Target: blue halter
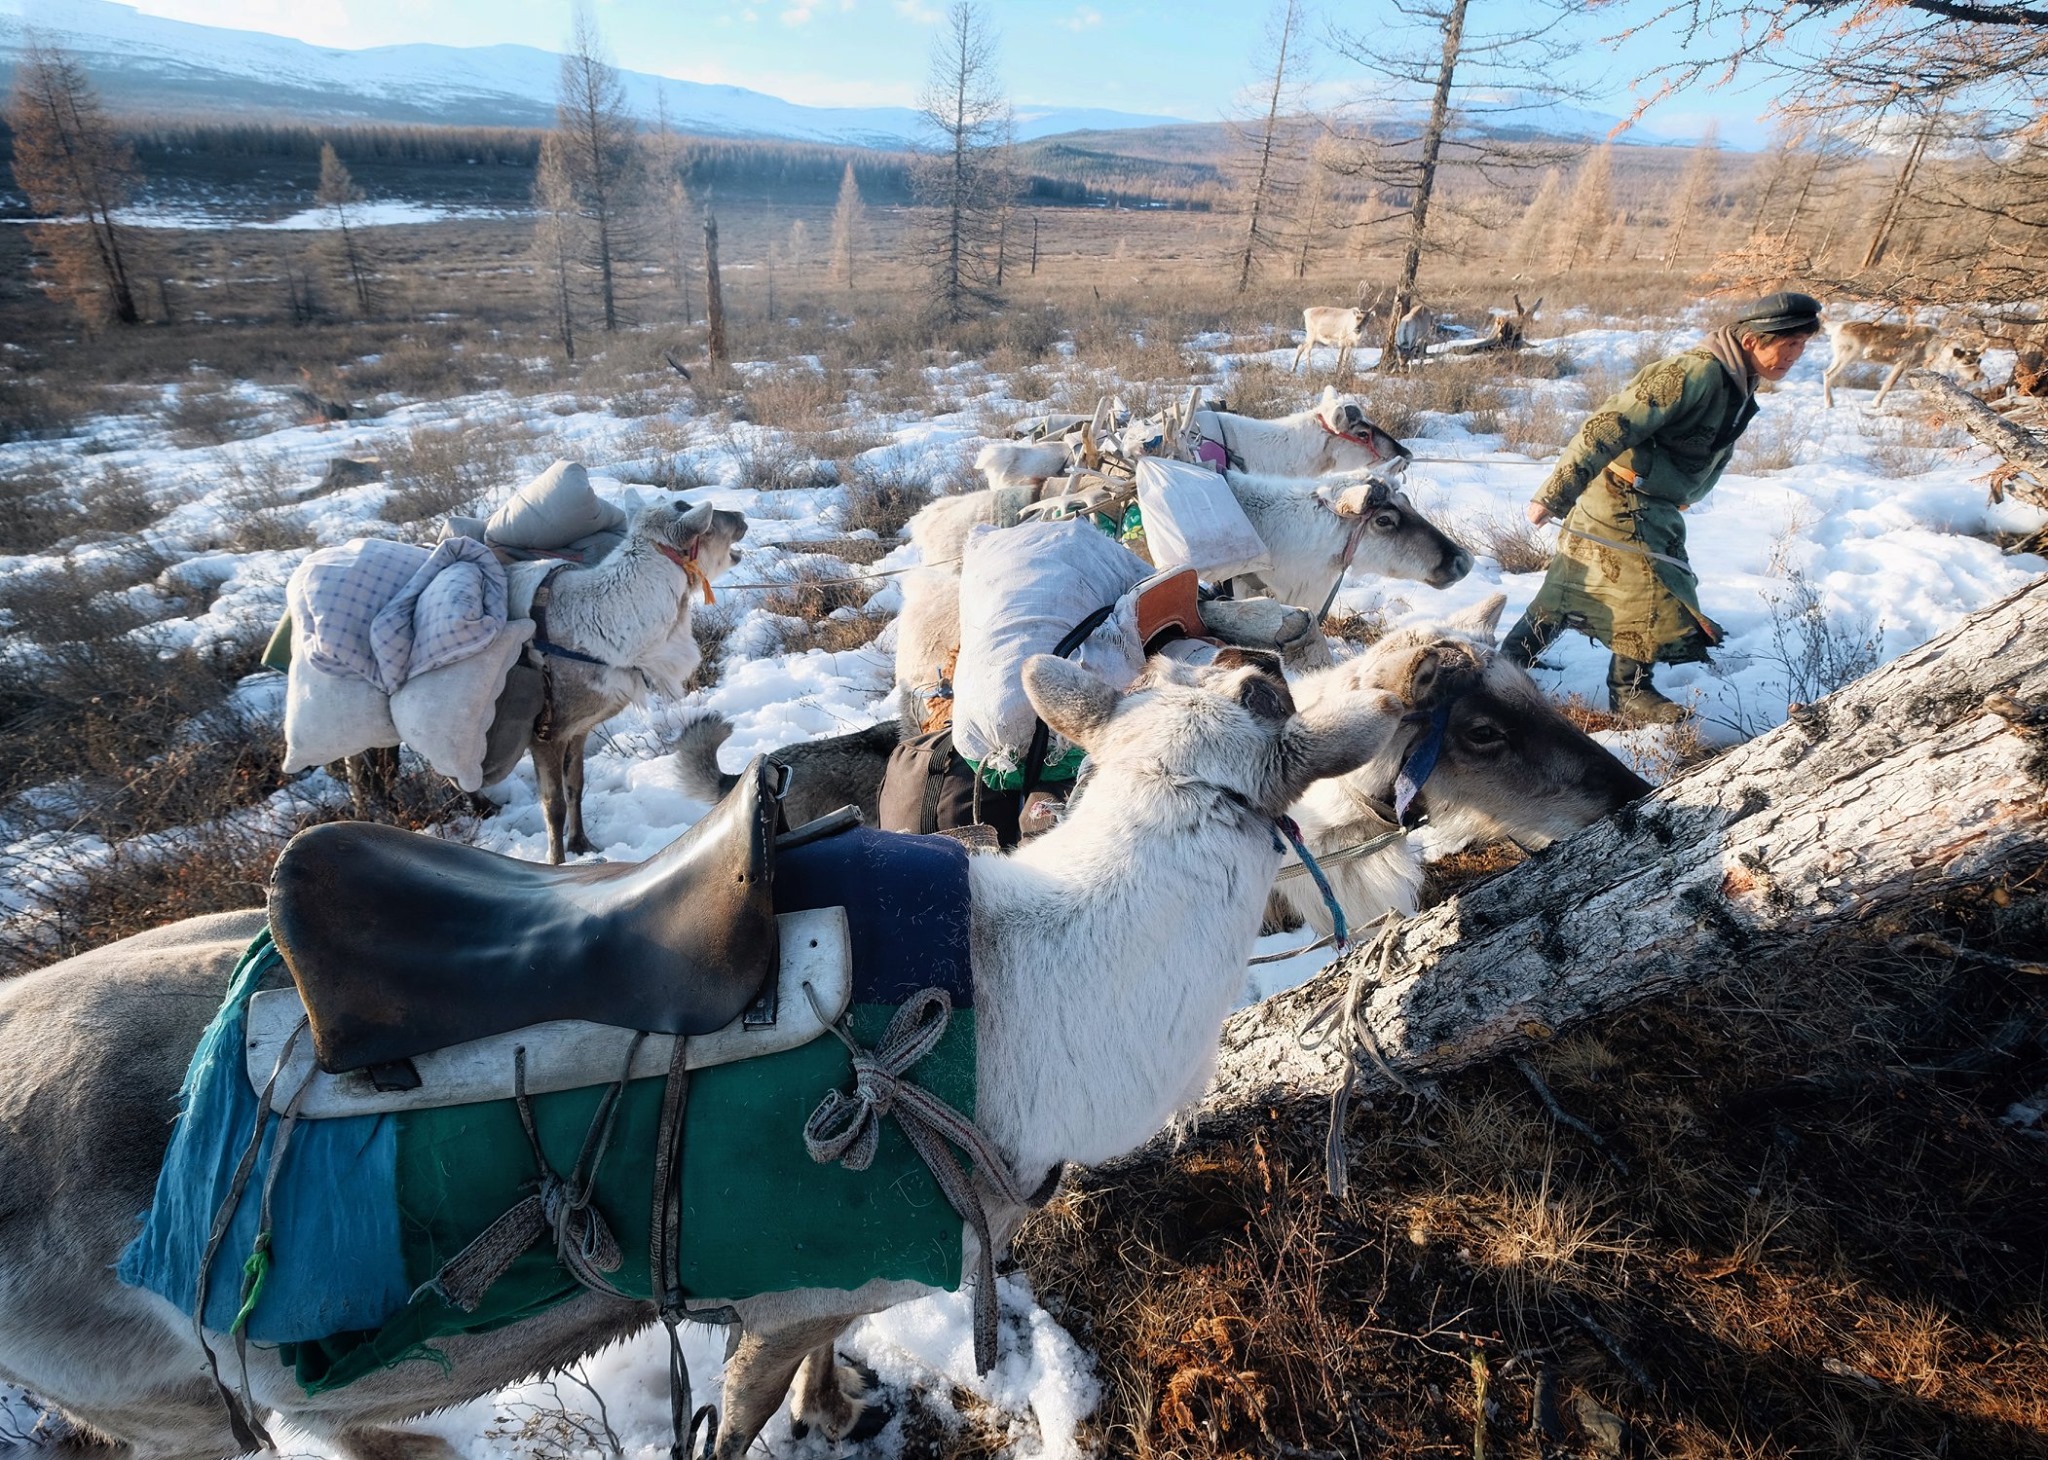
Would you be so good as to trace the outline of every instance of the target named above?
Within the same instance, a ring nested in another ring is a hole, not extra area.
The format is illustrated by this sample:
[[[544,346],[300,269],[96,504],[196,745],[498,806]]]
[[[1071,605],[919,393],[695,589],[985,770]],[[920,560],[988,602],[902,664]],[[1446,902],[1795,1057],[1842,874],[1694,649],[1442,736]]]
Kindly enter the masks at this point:
[[[1395,818],[1398,825],[1409,826],[1408,812],[1435,769],[1441,753],[1452,706],[1452,697],[1446,697],[1427,713],[1416,712],[1403,717],[1408,722],[1426,722],[1429,728],[1403,761],[1395,782]]]

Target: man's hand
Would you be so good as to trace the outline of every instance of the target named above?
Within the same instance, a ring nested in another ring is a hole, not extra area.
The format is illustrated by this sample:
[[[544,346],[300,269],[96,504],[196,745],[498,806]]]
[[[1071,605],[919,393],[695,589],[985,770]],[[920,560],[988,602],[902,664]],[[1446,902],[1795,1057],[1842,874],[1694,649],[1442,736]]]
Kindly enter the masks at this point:
[[[1530,501],[1525,510],[1526,518],[1531,525],[1540,527],[1554,520],[1552,514],[1546,506],[1537,501]]]

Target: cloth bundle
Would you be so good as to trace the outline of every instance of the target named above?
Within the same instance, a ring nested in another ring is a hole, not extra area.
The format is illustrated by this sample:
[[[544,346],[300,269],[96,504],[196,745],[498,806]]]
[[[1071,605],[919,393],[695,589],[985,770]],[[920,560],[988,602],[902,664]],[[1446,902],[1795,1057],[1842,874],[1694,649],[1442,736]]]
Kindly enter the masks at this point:
[[[1024,662],[1034,654],[1054,652],[1061,639],[1095,609],[1114,603],[1116,610],[1071,656],[1119,686],[1130,682],[1142,670],[1144,659],[1131,590],[1153,573],[1151,566],[1083,520],[1025,523],[1006,529],[978,527],[967,538],[960,571],[960,651],[954,685],[953,737],[959,752],[984,770],[1014,771],[1030,740],[1037,716],[1023,690]],[[1055,759],[1068,748],[1055,737]]]

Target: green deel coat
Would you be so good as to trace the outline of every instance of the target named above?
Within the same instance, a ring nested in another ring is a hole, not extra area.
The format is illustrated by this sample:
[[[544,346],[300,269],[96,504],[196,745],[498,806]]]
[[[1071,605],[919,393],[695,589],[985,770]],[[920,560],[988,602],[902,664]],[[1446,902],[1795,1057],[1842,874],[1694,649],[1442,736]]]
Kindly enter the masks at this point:
[[[1666,562],[1563,532],[1546,578],[1529,611],[1531,619],[1571,621],[1624,658],[1650,662],[1699,661],[1722,634],[1698,605],[1698,578],[1686,564],[1686,537],[1681,510],[1702,499],[1718,481],[1757,406],[1746,375],[1739,379],[1721,357],[1738,353],[1731,338],[1704,344],[1646,367],[1583,424],[1534,498],[1576,532],[1642,547],[1676,562]],[[1635,475],[1633,484],[1607,470],[1611,464]]]

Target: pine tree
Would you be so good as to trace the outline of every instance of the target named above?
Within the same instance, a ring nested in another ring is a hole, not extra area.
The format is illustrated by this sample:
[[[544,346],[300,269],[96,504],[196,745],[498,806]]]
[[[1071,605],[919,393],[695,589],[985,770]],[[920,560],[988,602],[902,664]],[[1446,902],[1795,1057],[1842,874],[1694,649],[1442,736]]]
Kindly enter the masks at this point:
[[[351,210],[365,198],[330,142],[323,141],[320,156],[320,180],[315,201],[331,211],[339,237],[341,255],[361,311],[367,315],[371,307],[371,296],[358,243],[351,229]]]
[[[1556,235],[1564,203],[1564,188],[1561,174],[1557,168],[1547,170],[1532,201],[1516,228],[1511,249],[1511,260],[1520,271],[1532,271],[1547,267],[1554,251]]]
[[[20,56],[6,118],[13,135],[14,180],[38,215],[65,221],[35,225],[29,241],[50,257],[57,295],[90,319],[135,324],[140,318],[131,277],[129,236],[114,220],[138,180],[131,149],[118,140],[82,67],[70,55],[55,49],[31,43]]]
[[[1709,123],[1696,147],[1674,195],[1665,251],[1666,267],[1678,267],[1692,249],[1703,241],[1711,252],[1713,244],[1712,230],[1720,165],[1717,123]]]
[[[542,271],[566,360],[575,361],[575,300],[572,273],[585,248],[585,229],[561,134],[549,132],[542,141],[533,190],[536,218],[533,251]]]
[[[1557,265],[1566,272],[1602,257],[1611,232],[1613,215],[1611,144],[1604,144],[1583,163],[1565,211],[1563,235],[1559,242]]]
[[[845,165],[832,222],[830,249],[833,277],[847,289],[853,289],[855,280],[855,257],[865,231],[865,209],[851,160]]]

